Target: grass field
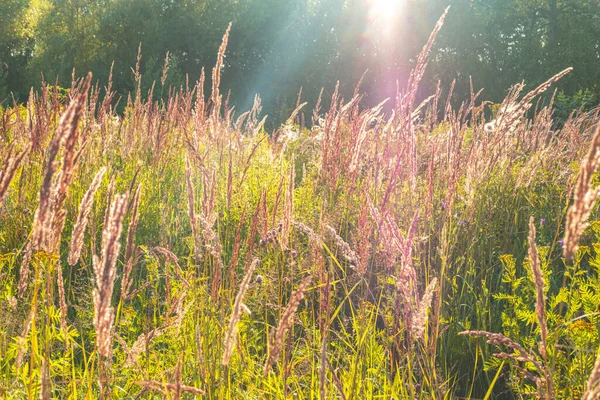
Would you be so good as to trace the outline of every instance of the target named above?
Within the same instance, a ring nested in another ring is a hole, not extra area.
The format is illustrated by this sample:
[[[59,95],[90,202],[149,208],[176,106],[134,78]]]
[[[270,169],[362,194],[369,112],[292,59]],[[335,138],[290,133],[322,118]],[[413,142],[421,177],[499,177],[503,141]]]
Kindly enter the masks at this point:
[[[89,78],[75,79],[68,92],[45,84],[24,104],[0,111],[0,397],[7,398],[121,398],[294,399],[599,398],[600,362],[595,364],[600,341],[600,226],[594,206],[598,191],[593,185],[600,152],[599,110],[577,112],[560,128],[552,120],[552,105],[540,106],[538,100],[568,69],[537,88],[514,87],[501,105],[490,106],[475,93],[456,110],[440,91],[418,104],[416,94],[439,23],[419,58],[405,90],[392,100],[393,112],[360,108],[360,87],[352,98],[342,99],[337,90],[311,111],[300,102],[286,124],[273,132],[264,132],[259,99],[250,111],[239,115],[231,110],[219,90],[220,71],[227,40],[226,33],[206,97],[203,80],[182,88],[154,87],[168,98],[154,102],[152,93],[133,92],[120,115],[110,82],[102,89]],[[142,78],[137,67],[134,74],[139,87]]]

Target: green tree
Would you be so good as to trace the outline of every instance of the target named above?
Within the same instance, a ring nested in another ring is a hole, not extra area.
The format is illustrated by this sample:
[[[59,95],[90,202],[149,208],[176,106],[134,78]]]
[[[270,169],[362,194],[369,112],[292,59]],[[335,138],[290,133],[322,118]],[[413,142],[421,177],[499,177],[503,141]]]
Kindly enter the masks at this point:
[[[98,59],[103,59],[104,54],[102,46],[98,39],[98,17],[108,2],[103,0],[48,0],[37,2],[31,6],[31,12],[38,14],[38,20],[35,27],[35,43],[32,58],[29,67],[31,85],[38,85],[41,73],[47,81],[54,82],[57,77],[62,86],[70,85],[73,68],[78,77],[90,70],[94,71],[94,65]]]
[[[27,23],[26,14],[29,0],[4,0],[0,6],[0,103],[10,96],[10,92],[14,91],[17,98],[27,89],[24,83],[25,70],[28,62],[31,56],[31,38]]]
[[[502,99],[511,85],[522,80],[533,86],[566,67],[573,66],[575,71],[558,84],[567,92],[573,93],[581,89],[593,88],[600,79],[600,71],[596,66],[600,58],[600,33],[598,26],[600,19],[600,5],[597,1],[575,0],[448,0],[437,2],[443,5],[451,4],[452,9],[439,40],[438,53],[434,65],[435,77],[440,79],[446,84],[457,77],[457,98],[464,99],[468,91],[469,77],[473,78],[475,88],[484,87],[486,91],[485,97],[498,101]]]

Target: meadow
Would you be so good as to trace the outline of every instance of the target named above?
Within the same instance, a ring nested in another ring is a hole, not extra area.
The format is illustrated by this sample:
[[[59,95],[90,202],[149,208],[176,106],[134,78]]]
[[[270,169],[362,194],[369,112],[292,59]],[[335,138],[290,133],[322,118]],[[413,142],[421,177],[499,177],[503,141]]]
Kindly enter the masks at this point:
[[[539,101],[570,69],[560,72],[535,89],[517,83],[500,105],[490,105],[475,91],[456,109],[440,89],[419,103],[417,93],[442,17],[416,62],[405,89],[397,93],[391,112],[384,111],[384,102],[373,108],[361,108],[360,83],[351,99],[342,99],[336,87],[331,98],[321,97],[314,110],[306,110],[301,98],[285,124],[267,133],[258,96],[250,112],[236,113],[218,88],[229,31],[224,36],[206,96],[204,78],[181,87],[167,87],[168,60],[161,81],[142,94],[140,66],[133,69],[138,89],[126,99],[116,99],[110,80],[102,87],[90,77],[74,78],[69,90],[45,83],[22,105],[5,106],[0,115],[0,397],[11,399],[37,398],[92,399],[100,398],[239,399],[410,399],[491,398],[593,399],[600,398],[600,229],[595,203],[600,191],[594,186],[600,154],[600,109],[574,112],[562,125],[553,121],[553,104]],[[154,100],[153,91],[164,93],[166,100]]]

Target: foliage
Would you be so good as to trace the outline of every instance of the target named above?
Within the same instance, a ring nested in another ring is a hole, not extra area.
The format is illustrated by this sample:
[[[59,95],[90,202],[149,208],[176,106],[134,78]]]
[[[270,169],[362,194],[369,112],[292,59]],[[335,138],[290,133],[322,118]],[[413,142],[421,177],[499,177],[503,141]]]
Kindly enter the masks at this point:
[[[589,111],[595,107],[599,102],[598,95],[591,90],[586,88],[585,90],[579,90],[571,96],[566,95],[564,91],[559,91],[554,101],[555,113],[555,119],[558,124],[564,124],[575,110],[580,110]]]
[[[26,101],[30,88],[40,86],[42,73],[48,82],[70,82],[73,67],[79,74],[89,70],[102,82],[106,82],[114,60],[113,84],[123,99],[136,87],[129,69],[135,66],[138,47],[142,46],[141,72],[145,77],[144,94],[160,79],[165,55],[169,51],[171,61],[167,85],[179,86],[198,77],[202,67],[209,68],[219,45],[220,34],[230,21],[234,24],[223,80],[224,91],[232,90],[230,102],[240,110],[250,109],[255,94],[260,93],[266,113],[272,117],[266,123],[272,128],[285,121],[301,87],[305,98],[313,107],[323,86],[330,91],[333,82],[340,80],[344,97],[351,98],[356,83],[367,70],[363,84],[365,106],[375,106],[383,97],[396,98],[397,83],[405,82],[420,50],[441,11],[448,5],[452,6],[445,32],[436,46],[422,94],[433,92],[439,79],[445,89],[456,79],[455,100],[466,99],[469,93],[469,76],[476,88],[485,87],[487,98],[499,103],[512,83],[523,81],[535,86],[556,71],[573,65],[575,72],[559,84],[568,96],[595,85],[600,79],[596,64],[600,47],[598,29],[600,6],[597,1],[525,0],[397,0],[397,13],[385,15],[376,12],[375,1],[313,0],[240,0],[232,1],[198,0],[174,1],[166,0],[5,0],[1,6],[0,35],[0,100],[10,99],[11,91],[19,101]],[[156,90],[153,96],[166,98],[167,94]]]

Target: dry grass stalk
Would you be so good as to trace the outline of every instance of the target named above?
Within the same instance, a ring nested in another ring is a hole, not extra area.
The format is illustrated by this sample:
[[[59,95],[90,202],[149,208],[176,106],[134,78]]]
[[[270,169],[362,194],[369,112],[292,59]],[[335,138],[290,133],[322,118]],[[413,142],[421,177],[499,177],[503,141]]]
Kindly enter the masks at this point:
[[[134,79],[136,83],[136,90],[135,109],[138,110],[140,109],[141,101],[141,76],[140,69],[141,59],[142,43],[140,42],[137,55],[136,64],[135,70],[131,69],[134,74]]]
[[[222,257],[222,248],[218,234],[213,230],[212,225],[214,224],[215,218],[210,221],[200,215],[197,215],[197,224],[202,227],[202,236],[204,240],[205,247],[213,257],[214,264],[212,288],[214,297],[218,296],[218,291],[222,272],[224,269],[224,265]]]
[[[174,374],[175,384],[173,399],[174,400],[180,400],[181,393],[182,391],[181,370],[181,366],[182,356],[180,355],[178,362],[176,366]]]
[[[387,253],[387,268],[390,272],[392,265],[396,264],[396,261],[399,257],[401,261],[399,269],[396,273],[396,287],[398,292],[396,313],[395,314],[396,324],[399,324],[400,314],[402,311],[406,327],[409,332],[413,332],[416,328],[418,334],[420,328],[411,326],[417,321],[415,314],[419,306],[419,300],[417,291],[416,272],[413,266],[412,252],[413,244],[413,240],[416,233],[418,217],[418,210],[414,216],[411,225],[407,234],[403,235],[395,221],[389,213],[382,215],[367,197],[370,207],[372,216],[378,225],[383,244],[386,246]]]
[[[373,108],[364,112],[356,123],[359,128],[351,150],[352,155],[348,167],[348,171],[354,179],[355,174],[361,169],[364,157],[364,153],[363,152],[367,138],[372,134],[372,130],[368,129],[372,122],[380,118],[380,114],[384,104],[389,100],[387,99],[380,103],[380,104]]]
[[[295,164],[293,156],[292,158],[290,172],[289,171],[288,187],[285,195],[284,210],[283,216],[281,237],[282,241],[281,243],[283,248],[287,248],[289,243],[290,231],[292,224],[294,191],[295,169]]]
[[[582,400],[596,400],[600,398],[600,353],[595,362],[595,364],[591,374],[587,382],[586,388],[586,392],[582,395]]]
[[[224,349],[222,361],[223,366],[227,366],[230,360],[233,350],[237,343],[238,325],[244,306],[243,301],[247,291],[249,288],[252,275],[260,262],[259,258],[255,258],[249,267],[240,285],[240,287],[236,296],[233,309],[226,334],[224,340]]]
[[[62,116],[47,152],[44,175],[40,189],[38,207],[35,213],[32,237],[34,250],[54,250],[55,244],[59,241],[61,232],[56,231],[64,222],[63,217],[57,218],[57,213],[62,207],[68,186],[72,179],[74,166],[78,158],[74,150],[77,139],[77,127],[87,97],[87,93],[91,80],[91,74],[89,74],[81,90],[73,99]],[[58,178],[55,176],[58,169],[58,154],[64,143],[65,149],[61,173]]]
[[[312,276],[308,275],[300,284],[297,289],[292,295],[288,304],[282,315],[275,332],[269,345],[268,357],[264,367],[264,373],[266,376],[269,372],[272,364],[276,362],[282,349],[285,336],[288,330],[292,327],[294,318],[297,310],[308,286],[312,280]]]
[[[143,371],[139,364],[139,356],[146,351],[154,339],[163,335],[171,328],[179,329],[185,316],[193,304],[191,301],[184,309],[183,306],[184,300],[188,293],[184,292],[177,301],[173,308],[174,312],[167,313],[167,317],[168,321],[162,326],[156,328],[146,333],[141,333],[131,347],[132,348],[128,348],[126,341],[117,335],[116,338],[127,356],[126,360],[123,366],[128,367],[136,366],[138,370]]]
[[[550,86],[558,81],[573,70],[573,68],[569,67],[555,75],[524,96],[520,103],[528,108],[530,107],[530,105],[534,98],[543,93],[550,88]]]
[[[217,172],[215,166],[207,168],[205,166],[202,171],[202,184],[203,188],[201,209],[203,218],[206,219],[211,227],[213,226],[216,220],[216,213],[214,212],[215,204],[215,199],[217,183]]]
[[[164,87],[168,72],[169,66],[169,51],[167,51],[166,54],[162,72],[161,79],[161,86]]]
[[[138,355],[133,353],[132,350],[128,346],[125,340],[120,336],[116,333],[115,338],[116,340],[122,348],[126,356],[126,360],[122,367],[130,367],[135,365],[139,371],[143,371],[143,370],[138,361]]]
[[[20,267],[18,289],[18,297],[21,298],[23,297],[27,288],[29,279],[30,271],[29,265],[33,254],[33,244],[31,240],[27,242],[23,255],[23,259]]]
[[[536,237],[536,231],[534,223],[534,218],[530,216],[529,227],[529,234],[528,238],[529,244],[529,257],[531,265],[533,279],[536,289],[536,315],[540,327],[541,341],[538,347],[544,361],[547,362],[547,340],[548,332],[546,320],[545,307],[546,301],[544,291],[544,280],[537,248],[535,241]]]
[[[202,67],[201,72],[200,78],[196,86],[196,100],[194,109],[193,113],[194,129],[192,130],[191,139],[189,136],[187,140],[188,145],[192,150],[197,152],[199,147],[198,135],[204,127],[205,123],[206,115],[204,93],[204,86],[205,76],[204,67]]]
[[[122,228],[122,221],[125,213],[127,202],[127,195],[115,195],[114,199],[109,207],[108,219],[104,223],[102,238],[101,259],[94,255],[94,271],[96,279],[96,283],[93,294],[94,302],[94,325],[96,332],[96,343],[99,354],[105,358],[109,358],[111,354],[112,338],[112,329],[114,313],[111,303],[116,272],[116,262],[119,254],[120,246],[120,239]]]
[[[12,157],[9,150],[9,154],[4,163],[3,169],[0,172],[0,209],[2,206],[5,198],[8,192],[8,188],[16,172],[20,166],[31,147],[27,147],[27,148],[17,155]]]
[[[334,385],[336,388],[340,397],[342,400],[346,400],[347,398],[344,392],[344,388],[342,383],[337,375],[336,371],[331,364],[330,360],[328,358],[327,360],[328,368],[329,368],[332,378]]]
[[[201,252],[202,244],[200,240],[200,233],[197,220],[197,216],[195,210],[195,204],[194,187],[192,181],[191,167],[190,165],[189,158],[186,157],[186,181],[188,204],[188,214],[190,222],[192,228],[192,232],[194,239],[194,256],[197,263],[200,262],[201,256]]]
[[[31,307],[26,321],[21,335],[16,338],[16,342],[19,346],[17,356],[15,360],[15,367],[20,368],[23,362],[23,359],[27,350],[27,337],[31,328],[32,323],[36,315],[37,307],[34,305]]]
[[[145,388],[145,389],[157,392],[166,397],[169,392],[178,392],[176,391],[198,395],[204,395],[205,391],[197,388],[184,385],[180,385],[171,383],[164,383],[156,381],[150,380],[143,381],[135,381],[134,383]]]
[[[113,197],[114,195],[116,182],[115,181],[115,176],[113,175],[109,183],[108,187],[106,204],[109,205],[112,203]],[[107,205],[104,216],[104,221],[107,221],[109,216],[110,209]]]
[[[229,259],[228,268],[230,276],[230,281],[232,285],[236,285],[235,273],[235,269],[238,263],[240,247],[242,243],[241,236],[242,229],[244,225],[246,212],[246,204],[241,213],[239,220],[238,226],[236,230],[233,248],[231,258]]]
[[[77,127],[77,122],[74,121],[73,129],[65,136],[60,178],[57,181],[57,194],[54,200],[54,204],[55,212],[62,209],[66,200],[68,188],[73,179],[77,164],[81,156],[86,143],[85,139],[78,151],[76,148],[80,136]],[[85,109],[88,91],[91,81],[91,73],[84,82],[77,95],[80,108],[78,112],[82,118],[85,113]]]
[[[418,210],[415,214],[412,221],[407,235],[403,235],[396,222],[389,213],[379,212],[368,196],[367,199],[373,220],[377,223],[378,229],[383,243],[387,251],[390,265],[399,257],[402,259],[402,269],[412,269],[412,250],[413,240],[416,232],[418,219]]]
[[[408,94],[410,98],[409,104],[413,104],[418,86],[426,70],[428,57],[434,42],[442,27],[446,16],[450,7],[449,5],[444,11],[442,15],[437,22],[427,42],[418,57],[416,67],[411,72],[408,86],[409,90]]]
[[[592,177],[600,161],[600,123],[595,133],[589,150],[581,165],[579,173],[574,190],[574,201],[567,213],[565,234],[564,239],[564,256],[567,260],[571,260],[578,248],[579,239],[589,224],[588,220],[592,210],[600,193],[600,188],[596,188],[592,186]]]
[[[159,246],[151,247],[150,251],[158,253],[163,255],[167,260],[172,262],[175,266],[175,273],[178,278],[185,286],[187,288],[191,287],[191,284],[187,280],[184,275],[182,268],[179,263],[177,257],[174,253],[167,249]]]
[[[304,233],[308,236],[312,243],[314,243],[320,246],[322,246],[323,241],[322,240],[320,236],[316,233],[309,227],[303,223],[295,221],[293,221],[292,224],[295,228]]]
[[[40,382],[40,400],[50,400],[52,393],[51,386],[50,373],[49,368],[48,361],[45,357],[42,361],[41,369]]]
[[[527,351],[519,344],[515,342],[511,339],[501,334],[487,332],[485,331],[464,331],[459,333],[459,335],[464,335],[476,337],[483,337],[487,339],[487,343],[493,345],[499,346],[503,346],[511,349],[517,352],[522,358],[527,360],[527,362],[531,362],[538,370],[542,370],[541,365],[536,359],[535,355],[531,352]]]
[[[69,250],[68,261],[69,265],[75,265],[79,259],[83,245],[85,230],[87,226],[88,219],[92,209],[94,196],[100,186],[103,177],[106,171],[106,167],[102,167],[96,175],[81,202],[76,222],[73,228]]]
[[[286,121],[285,124],[289,125],[293,124],[293,123],[301,109],[308,103],[306,102],[300,104],[299,99],[300,101],[300,96],[299,94],[298,101],[296,107]],[[302,89],[301,88],[300,91],[300,95],[302,91]]]
[[[427,312],[431,306],[437,283],[437,278],[433,278],[429,285],[428,285],[424,294],[419,303],[416,313],[412,316],[413,320],[410,325],[411,331],[413,338],[422,340],[424,337],[425,329],[427,322]]]
[[[397,104],[398,114],[403,122],[406,126],[407,138],[408,163],[411,185],[415,188],[418,170],[417,149],[417,140],[412,117],[414,105],[418,90],[419,85],[424,75],[428,62],[429,55],[434,42],[442,27],[446,16],[450,7],[448,6],[444,11],[435,26],[427,42],[418,56],[415,68],[412,70],[408,81],[407,92],[404,96],[397,95]],[[389,183],[393,183],[398,178],[394,177]]]
[[[340,236],[338,234],[334,228],[328,225],[326,227],[326,232],[327,234],[335,244],[340,251],[343,258],[347,261],[354,267],[358,267],[360,271],[359,261],[358,257],[356,253],[346,241]]]
[[[129,278],[133,267],[133,256],[135,244],[134,242],[135,234],[139,218],[139,206],[141,194],[141,183],[137,188],[134,196],[132,210],[132,218],[128,228],[125,258],[125,265],[123,273],[121,288],[121,298],[124,299],[125,295],[129,290],[131,283]]]
[[[154,329],[147,333],[141,333],[130,348],[128,348],[126,342],[121,338],[117,336],[117,339],[127,356],[126,360],[123,366],[126,367],[138,366],[141,371],[142,369],[139,365],[139,356],[146,351],[152,340],[163,335],[173,324],[166,324],[162,326]]]
[[[516,85],[502,103],[495,120],[485,125],[485,130],[489,133],[495,133],[501,135],[507,132],[515,131],[522,120],[525,113],[531,108],[533,100],[539,95],[545,92],[551,85],[555,83],[567,74],[574,68],[567,68],[552,77],[524,96],[521,100],[517,100],[519,94],[522,90],[525,84],[520,84]]]
[[[147,281],[136,289],[131,291],[127,293],[126,292],[124,298],[123,296],[124,301],[128,301],[135,297],[137,294],[141,292],[152,284],[157,280],[155,279]],[[129,284],[129,288],[127,288],[128,292],[131,287],[132,281],[130,281]]]
[[[219,48],[216,65],[213,69],[212,74],[212,89],[211,98],[213,105],[212,113],[213,121],[213,126],[216,128],[218,125],[220,113],[222,99],[219,90],[221,74],[221,70],[223,66],[223,61],[225,53],[232,24],[230,22],[223,37],[222,42]]]
[[[488,344],[507,347],[517,352],[518,354],[497,353],[493,355],[495,356],[519,362],[531,363],[537,370],[541,377],[535,376],[521,368],[517,365],[518,369],[523,373],[524,377],[535,382],[538,390],[537,395],[545,398],[549,400],[556,398],[553,383],[552,377],[548,368],[540,362],[533,352],[527,351],[520,345],[504,335],[500,334],[483,331],[463,331],[458,334],[479,337],[485,337]]]

